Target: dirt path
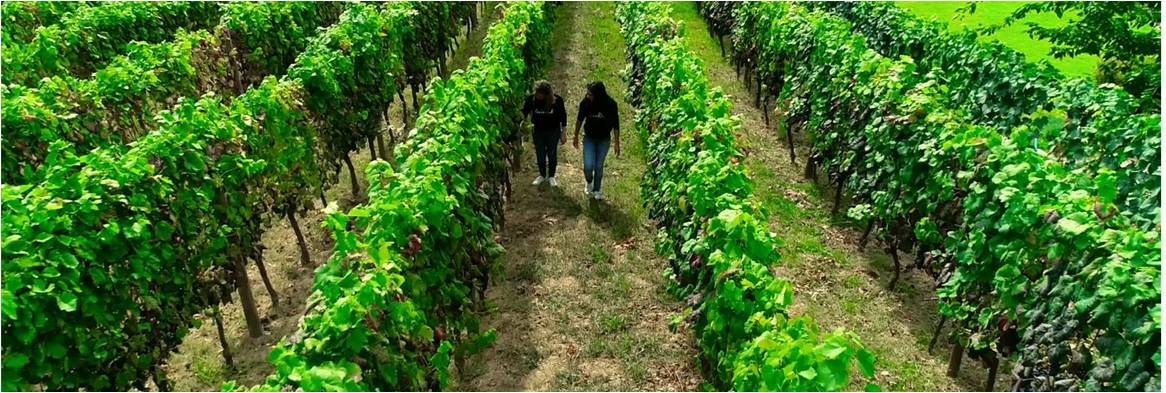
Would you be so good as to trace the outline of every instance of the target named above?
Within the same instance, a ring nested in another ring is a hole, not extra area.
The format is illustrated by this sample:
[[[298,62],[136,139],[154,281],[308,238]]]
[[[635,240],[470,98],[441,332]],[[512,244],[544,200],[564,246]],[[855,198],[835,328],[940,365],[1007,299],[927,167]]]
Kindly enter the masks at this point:
[[[927,349],[934,328],[939,318],[934,297],[934,281],[919,272],[906,272],[893,291],[885,289],[894,268],[889,256],[873,243],[863,250],[857,248],[861,230],[845,219],[830,216],[832,192],[802,177],[808,146],[803,139],[796,144],[797,163],[791,163],[785,143],[772,127],[767,127],[761,111],[752,105],[750,93],[736,76],[733,67],[720,54],[720,49],[691,2],[674,3],[673,16],[686,23],[688,44],[705,62],[711,82],[732,96],[734,111],[743,121],[741,140],[752,148],[748,162],[757,184],[756,193],[771,214],[770,228],[785,241],[780,250],[784,260],[777,273],[788,278],[797,286],[795,313],[811,315],[827,329],[843,328],[857,333],[865,345],[878,356],[877,384],[888,390],[933,391],[981,390],[988,373],[976,362],[966,358],[958,379],[945,376],[950,345],[942,338],[931,355]],[[1005,389],[1011,385],[1006,382],[1007,368],[1001,365],[1001,377],[995,385],[997,389]],[[910,265],[911,255],[900,255],[905,265]],[[853,385],[851,390],[861,390],[863,386]]]
[[[514,195],[506,210],[507,226],[498,236],[508,251],[504,257],[505,273],[490,289],[486,326],[497,329],[499,340],[482,354],[471,358],[456,390],[599,390],[604,391],[697,390],[701,381],[693,359],[695,352],[690,331],[669,332],[669,319],[680,307],[665,291],[667,284],[661,274],[667,263],[653,252],[654,231],[646,220],[639,192],[639,181],[644,169],[643,150],[634,133],[634,111],[623,99],[625,86],[618,73],[625,66],[624,45],[610,3],[567,3],[556,9],[553,46],[555,63],[547,77],[567,103],[570,135],[579,100],[583,98],[586,80],[601,79],[618,102],[624,131],[623,157],[608,156],[603,187],[607,200],[599,204],[584,198],[580,151],[568,144],[559,149],[558,188],[530,186],[530,180],[538,175],[529,141],[524,150],[523,171],[514,176]]]
[[[191,330],[178,351],[172,355],[164,367],[175,391],[218,391],[223,381],[234,380],[245,386],[261,383],[273,370],[267,358],[270,351],[282,338],[295,332],[312,286],[315,268],[331,256],[334,245],[330,234],[321,227],[324,218],[323,207],[318,204],[302,217],[297,217],[307,242],[313,265],[308,267],[301,266],[295,235],[286,219],[272,218],[277,221],[264,235],[262,242],[267,248],[264,257],[269,275],[281,303],[274,307],[255,265],[251,264],[248,269],[252,289],[264,327],[264,335],[257,338],[249,337],[242,311],[234,293],[235,301],[222,307],[226,335],[234,358],[235,368],[230,370],[224,362],[214,321],[208,316],[200,317],[203,326]],[[460,46],[456,48],[448,63],[450,70],[464,68],[470,57],[479,55],[488,25],[494,21],[494,2],[482,5],[480,22],[467,40],[463,33],[459,38]],[[354,200],[351,194],[350,178],[345,168],[340,174],[339,181],[324,192],[328,201],[336,201],[341,208],[347,209],[362,201]],[[362,192],[367,189],[363,170],[372,159],[366,147],[350,154]],[[390,112],[389,126],[399,136],[404,135],[400,102],[394,102]],[[412,113],[411,100],[407,100]],[[410,127],[413,119],[410,114]]]

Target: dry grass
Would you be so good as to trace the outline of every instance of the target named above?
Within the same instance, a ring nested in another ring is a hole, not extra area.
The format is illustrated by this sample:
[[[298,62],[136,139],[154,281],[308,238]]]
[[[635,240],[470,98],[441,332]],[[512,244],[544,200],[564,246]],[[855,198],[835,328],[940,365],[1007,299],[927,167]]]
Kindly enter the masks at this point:
[[[528,181],[536,175],[530,146],[524,149],[524,171],[515,175],[514,198],[507,204],[507,227],[498,235],[507,252],[503,259],[506,275],[489,290],[490,313],[485,318],[486,326],[498,330],[498,341],[483,353],[471,359],[456,390],[695,390],[702,381],[692,359],[695,353],[690,331],[669,332],[669,319],[680,307],[663,292],[667,284],[661,274],[667,263],[653,253],[653,231],[646,221],[639,193],[639,179],[644,170],[643,150],[632,133],[633,109],[620,99],[619,103],[625,131],[623,157],[608,156],[603,187],[608,200],[598,203],[582,196],[581,153],[569,144],[560,148],[557,175],[560,188],[532,187]],[[583,94],[586,79],[603,79],[613,97],[622,98],[625,86],[618,73],[625,61],[623,43],[609,3],[568,3],[556,10],[553,65],[548,78],[567,102],[571,116]]]

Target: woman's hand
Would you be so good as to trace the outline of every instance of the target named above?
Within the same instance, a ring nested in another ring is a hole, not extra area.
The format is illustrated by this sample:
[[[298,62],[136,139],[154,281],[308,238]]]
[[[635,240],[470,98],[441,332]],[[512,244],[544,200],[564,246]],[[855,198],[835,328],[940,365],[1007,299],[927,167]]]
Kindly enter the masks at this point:
[[[614,148],[616,155],[617,158],[621,156],[621,148],[620,144],[619,139],[615,139],[614,144]]]

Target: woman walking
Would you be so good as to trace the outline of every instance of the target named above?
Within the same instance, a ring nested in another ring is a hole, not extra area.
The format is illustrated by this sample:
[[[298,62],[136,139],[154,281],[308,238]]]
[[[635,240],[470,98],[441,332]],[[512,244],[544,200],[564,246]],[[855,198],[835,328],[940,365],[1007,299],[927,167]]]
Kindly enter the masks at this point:
[[[522,111],[524,118],[530,116],[533,127],[533,142],[535,149],[536,159],[539,170],[539,176],[533,181],[532,185],[541,185],[545,180],[552,188],[557,186],[556,175],[558,145],[565,144],[565,128],[567,124],[564,100],[559,96],[553,93],[552,85],[546,80],[540,80],[535,83],[534,93],[526,98]]]
[[[609,149],[613,141],[612,134],[614,130],[614,146],[616,157],[620,157],[620,135],[618,109],[615,101],[607,94],[604,84],[598,80],[588,84],[586,97],[580,102],[575,128],[573,146],[579,148],[579,128],[583,126],[585,133],[583,143],[584,174],[586,182],[585,194],[602,201],[603,197],[601,190],[604,162]]]

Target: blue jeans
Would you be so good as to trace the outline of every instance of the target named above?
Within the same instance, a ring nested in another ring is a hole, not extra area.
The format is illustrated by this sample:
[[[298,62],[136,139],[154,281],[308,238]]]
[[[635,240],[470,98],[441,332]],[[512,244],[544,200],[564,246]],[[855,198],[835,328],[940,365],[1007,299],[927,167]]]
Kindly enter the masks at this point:
[[[602,180],[604,162],[610,146],[610,139],[602,140],[596,140],[588,138],[584,138],[583,145],[583,164],[586,181],[593,184],[593,189],[588,191],[596,192],[600,191]]]

